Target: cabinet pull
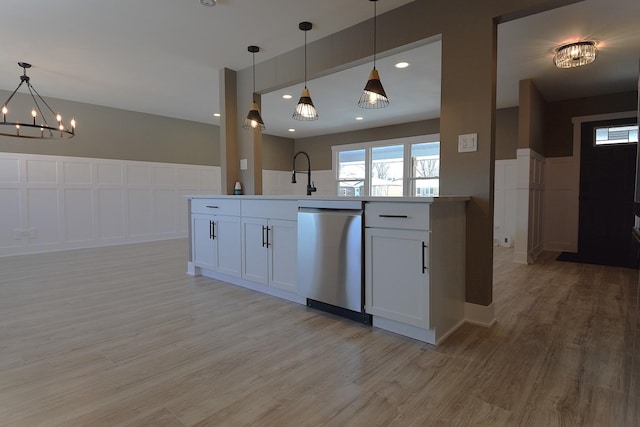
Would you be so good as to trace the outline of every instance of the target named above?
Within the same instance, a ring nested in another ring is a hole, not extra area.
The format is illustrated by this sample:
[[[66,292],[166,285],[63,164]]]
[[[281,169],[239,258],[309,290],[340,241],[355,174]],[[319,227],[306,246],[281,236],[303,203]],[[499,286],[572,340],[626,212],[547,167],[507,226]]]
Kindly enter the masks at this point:
[[[269,231],[273,229],[272,228],[266,227],[266,247],[269,248],[271,244],[270,245],[269,238]]]
[[[266,228],[263,224],[262,229],[262,247],[265,247],[265,228]]]
[[[212,225],[212,233],[211,237],[214,241],[216,237],[215,232],[215,228],[216,224],[215,221],[211,221]]]
[[[206,208],[216,209],[219,208],[218,206],[208,205],[207,204]]]
[[[427,267],[426,269],[425,256],[425,250],[427,246],[426,245],[424,241],[422,243],[422,274],[425,274]]]
[[[408,218],[408,215],[401,215],[383,214],[379,214],[379,217],[382,218]]]
[[[210,220],[210,239],[213,239],[213,221]]]

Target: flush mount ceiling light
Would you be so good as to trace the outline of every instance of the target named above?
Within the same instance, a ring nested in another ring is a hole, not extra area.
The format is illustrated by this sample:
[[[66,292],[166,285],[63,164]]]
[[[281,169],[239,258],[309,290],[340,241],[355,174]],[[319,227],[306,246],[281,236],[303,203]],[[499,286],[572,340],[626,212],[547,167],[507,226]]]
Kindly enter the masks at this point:
[[[253,63],[253,101],[252,106],[243,123],[242,128],[247,129],[264,129],[265,125],[258,109],[258,106],[255,100],[255,53],[259,52],[259,46],[248,46],[248,51],[252,53]]]
[[[26,69],[30,68],[31,64],[24,62],[18,62],[18,65],[23,68],[23,75],[20,76],[20,83],[2,106],[2,122],[0,122],[0,135],[15,137],[26,138],[59,139],[72,138],[75,134],[76,121],[72,118],[70,122],[70,126],[66,126],[63,122],[60,113],[55,113],[47,103],[36,90],[30,82],[30,77],[27,76]],[[31,117],[21,122],[17,121],[7,121],[9,110],[9,103],[23,84],[25,84],[33,101],[33,107],[31,113]],[[47,120],[48,115],[52,123],[55,119],[57,126],[51,126]],[[45,106],[46,110],[42,111]]]
[[[574,68],[589,64],[595,61],[597,54],[597,50],[595,41],[581,41],[563,45],[557,48],[554,57],[554,64],[559,68]]]
[[[319,116],[310,96],[310,93],[307,87],[307,32],[312,29],[312,23],[304,21],[299,24],[299,29],[303,31],[305,35],[304,50],[304,87],[301,96],[292,116],[294,120],[307,121],[317,120]]]
[[[373,56],[373,68],[369,76],[368,80],[358,103],[359,107],[367,109],[376,109],[385,107],[389,105],[389,100],[381,83],[379,75],[375,65],[376,63],[376,31],[377,21],[376,4],[377,0],[371,0],[374,4],[374,13]]]
[[[217,2],[215,1],[217,0],[200,0],[200,3],[205,6],[212,7],[210,6],[215,6]]]

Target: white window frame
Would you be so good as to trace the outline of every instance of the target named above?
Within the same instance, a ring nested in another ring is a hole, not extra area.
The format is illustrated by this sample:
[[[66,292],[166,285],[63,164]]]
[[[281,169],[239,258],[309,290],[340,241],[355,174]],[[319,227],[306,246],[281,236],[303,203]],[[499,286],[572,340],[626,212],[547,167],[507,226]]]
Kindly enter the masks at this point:
[[[403,197],[410,197],[412,193],[412,183],[416,181],[415,177],[411,178],[411,145],[418,143],[440,142],[440,133],[398,138],[364,142],[332,146],[332,167],[336,183],[336,194],[339,194],[339,190],[341,181],[339,178],[339,152],[365,149],[365,167],[364,192],[361,196],[376,196],[370,194],[371,190],[370,182],[371,178],[372,148],[397,145],[403,145]]]

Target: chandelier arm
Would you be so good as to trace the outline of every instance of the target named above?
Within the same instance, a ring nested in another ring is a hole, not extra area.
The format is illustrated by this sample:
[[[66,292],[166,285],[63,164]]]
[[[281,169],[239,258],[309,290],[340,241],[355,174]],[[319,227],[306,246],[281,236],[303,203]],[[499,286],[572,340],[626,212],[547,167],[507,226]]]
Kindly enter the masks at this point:
[[[56,116],[56,114],[53,110],[41,96],[35,88],[30,84],[28,84],[28,87],[34,91],[38,97],[44,104],[47,107],[54,117]]]
[[[47,122],[45,114],[44,114],[40,105],[33,92],[35,89],[29,84],[27,84],[28,89],[31,96],[34,102],[35,106],[35,107],[39,113],[45,125],[49,126],[48,122]],[[45,101],[38,95],[38,98],[43,102]],[[35,124],[35,118],[34,120],[34,126]]]
[[[22,85],[24,82],[22,79],[20,83],[17,87],[5,102],[3,105],[8,105],[8,104],[19,89]]]

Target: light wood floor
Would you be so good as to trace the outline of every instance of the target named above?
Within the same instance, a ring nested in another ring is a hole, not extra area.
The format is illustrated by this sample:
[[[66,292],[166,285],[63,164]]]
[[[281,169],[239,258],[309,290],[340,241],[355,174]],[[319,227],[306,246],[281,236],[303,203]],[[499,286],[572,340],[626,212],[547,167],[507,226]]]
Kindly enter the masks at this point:
[[[633,373],[633,339],[637,321],[634,315],[638,275],[634,270],[557,262],[547,253],[539,263],[530,267],[509,263],[510,250],[496,248],[494,299],[498,323],[490,329],[465,324],[438,348],[234,286],[186,274],[187,241],[181,240],[115,247],[0,258],[0,425],[5,426],[254,426],[431,426],[590,426],[637,425],[637,399],[640,382]]]

